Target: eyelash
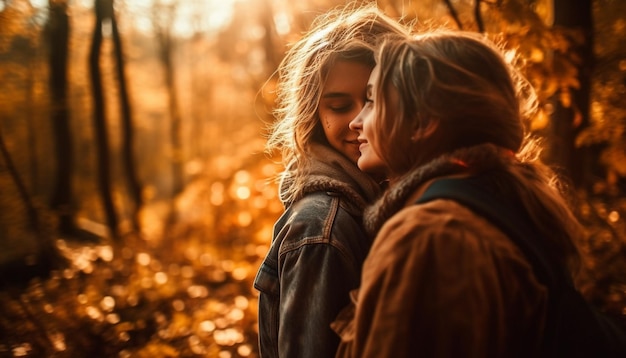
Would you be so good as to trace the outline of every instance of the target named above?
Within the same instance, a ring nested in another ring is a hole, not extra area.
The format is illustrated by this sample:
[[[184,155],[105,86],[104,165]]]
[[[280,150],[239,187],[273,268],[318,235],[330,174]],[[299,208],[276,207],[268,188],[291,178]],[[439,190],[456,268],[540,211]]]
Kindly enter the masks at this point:
[[[344,113],[350,111],[352,106],[351,105],[347,105],[347,106],[330,107],[331,110],[338,113]]]

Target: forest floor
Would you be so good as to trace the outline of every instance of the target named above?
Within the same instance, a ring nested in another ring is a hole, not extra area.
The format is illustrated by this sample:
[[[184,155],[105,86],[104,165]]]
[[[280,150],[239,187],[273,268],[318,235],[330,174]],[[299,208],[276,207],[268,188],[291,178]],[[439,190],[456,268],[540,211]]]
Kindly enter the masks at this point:
[[[26,261],[4,260],[1,265],[0,288],[0,357],[215,357],[220,358],[257,357],[257,293],[253,286],[254,275],[269,247],[272,224],[282,210],[282,206],[276,199],[276,188],[265,185],[270,168],[253,161],[247,170],[240,170],[226,178],[199,178],[188,185],[175,202],[155,201],[143,209],[141,234],[130,233],[117,240],[109,238],[102,226],[83,218],[79,220],[84,233],[90,233],[90,239],[53,236],[54,251],[62,253],[60,262],[44,262],[42,266],[35,265],[37,253],[27,252]],[[27,281],[28,275],[39,274],[49,265],[54,268],[45,275]],[[23,240],[37,240],[22,232],[18,232]]]
[[[63,269],[53,270],[48,277],[32,279],[27,285],[5,287],[0,293],[0,357],[253,357],[257,356],[256,307],[258,302],[251,283],[261,257],[249,247],[203,245],[192,237],[196,236],[188,227],[184,235],[175,235],[176,245],[169,248],[154,248],[142,238],[127,236],[121,249],[111,244],[87,244],[58,240],[57,244],[69,264]]]
[[[240,190],[247,177],[241,175],[217,189],[203,182],[192,185],[176,202],[179,214],[174,225],[164,225],[163,214],[168,204],[160,203],[144,210],[143,218],[146,228],[141,235],[129,234],[116,242],[106,238],[96,242],[87,243],[70,238],[55,238],[54,243],[67,261],[45,277],[33,279],[21,285],[8,285],[0,291],[0,357],[214,357],[219,358],[258,357],[257,340],[257,291],[252,287],[256,271],[269,246],[272,224],[282,209],[263,188],[249,193]],[[626,325],[626,200],[619,199],[607,204],[607,200],[584,201],[580,211],[586,222],[588,240],[582,243],[584,273],[579,284],[586,296]],[[232,191],[232,198],[218,197]]]

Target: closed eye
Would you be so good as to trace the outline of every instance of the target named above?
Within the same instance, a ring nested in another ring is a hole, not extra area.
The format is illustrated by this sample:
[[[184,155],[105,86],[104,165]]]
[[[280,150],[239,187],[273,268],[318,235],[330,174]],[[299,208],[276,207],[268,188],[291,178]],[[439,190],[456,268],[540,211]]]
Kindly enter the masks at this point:
[[[352,104],[347,104],[349,105],[338,105],[340,106],[330,105],[329,108],[330,110],[337,113],[346,113],[352,110],[353,106]]]

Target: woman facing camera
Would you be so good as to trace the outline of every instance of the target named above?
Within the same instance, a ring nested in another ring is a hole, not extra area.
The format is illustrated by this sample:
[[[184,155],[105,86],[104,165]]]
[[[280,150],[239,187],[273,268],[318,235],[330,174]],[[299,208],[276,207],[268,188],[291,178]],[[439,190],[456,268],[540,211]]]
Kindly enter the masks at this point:
[[[379,37],[385,34],[403,34],[406,30],[374,7],[340,9],[320,16],[310,31],[291,47],[279,68],[276,121],[269,138],[267,149],[281,151],[285,165],[279,189],[286,210],[275,224],[271,247],[258,271],[254,284],[259,291],[259,342],[261,357],[334,357],[340,339],[330,327],[338,312],[350,302],[349,291],[359,286],[361,267],[372,242],[362,227],[362,209],[381,194],[377,181],[359,170],[356,163],[360,155],[358,133],[349,129],[349,124],[361,110],[366,100],[366,87],[374,62],[374,47]]]

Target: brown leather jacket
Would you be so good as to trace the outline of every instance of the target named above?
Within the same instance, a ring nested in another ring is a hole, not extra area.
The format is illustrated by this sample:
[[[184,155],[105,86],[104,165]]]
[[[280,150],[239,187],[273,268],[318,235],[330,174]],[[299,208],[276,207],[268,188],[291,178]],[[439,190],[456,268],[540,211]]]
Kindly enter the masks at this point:
[[[418,205],[412,204],[426,181],[449,173],[430,167],[432,175],[395,186],[384,198],[367,211],[369,222],[378,222],[382,225],[364,265],[360,290],[351,292],[353,303],[342,312],[332,326],[342,338],[337,357],[518,357],[538,357],[542,337],[547,300],[547,290],[536,278],[529,263],[521,252],[502,232],[489,222],[456,202],[441,199]],[[379,219],[385,213],[391,217],[387,220]]]

